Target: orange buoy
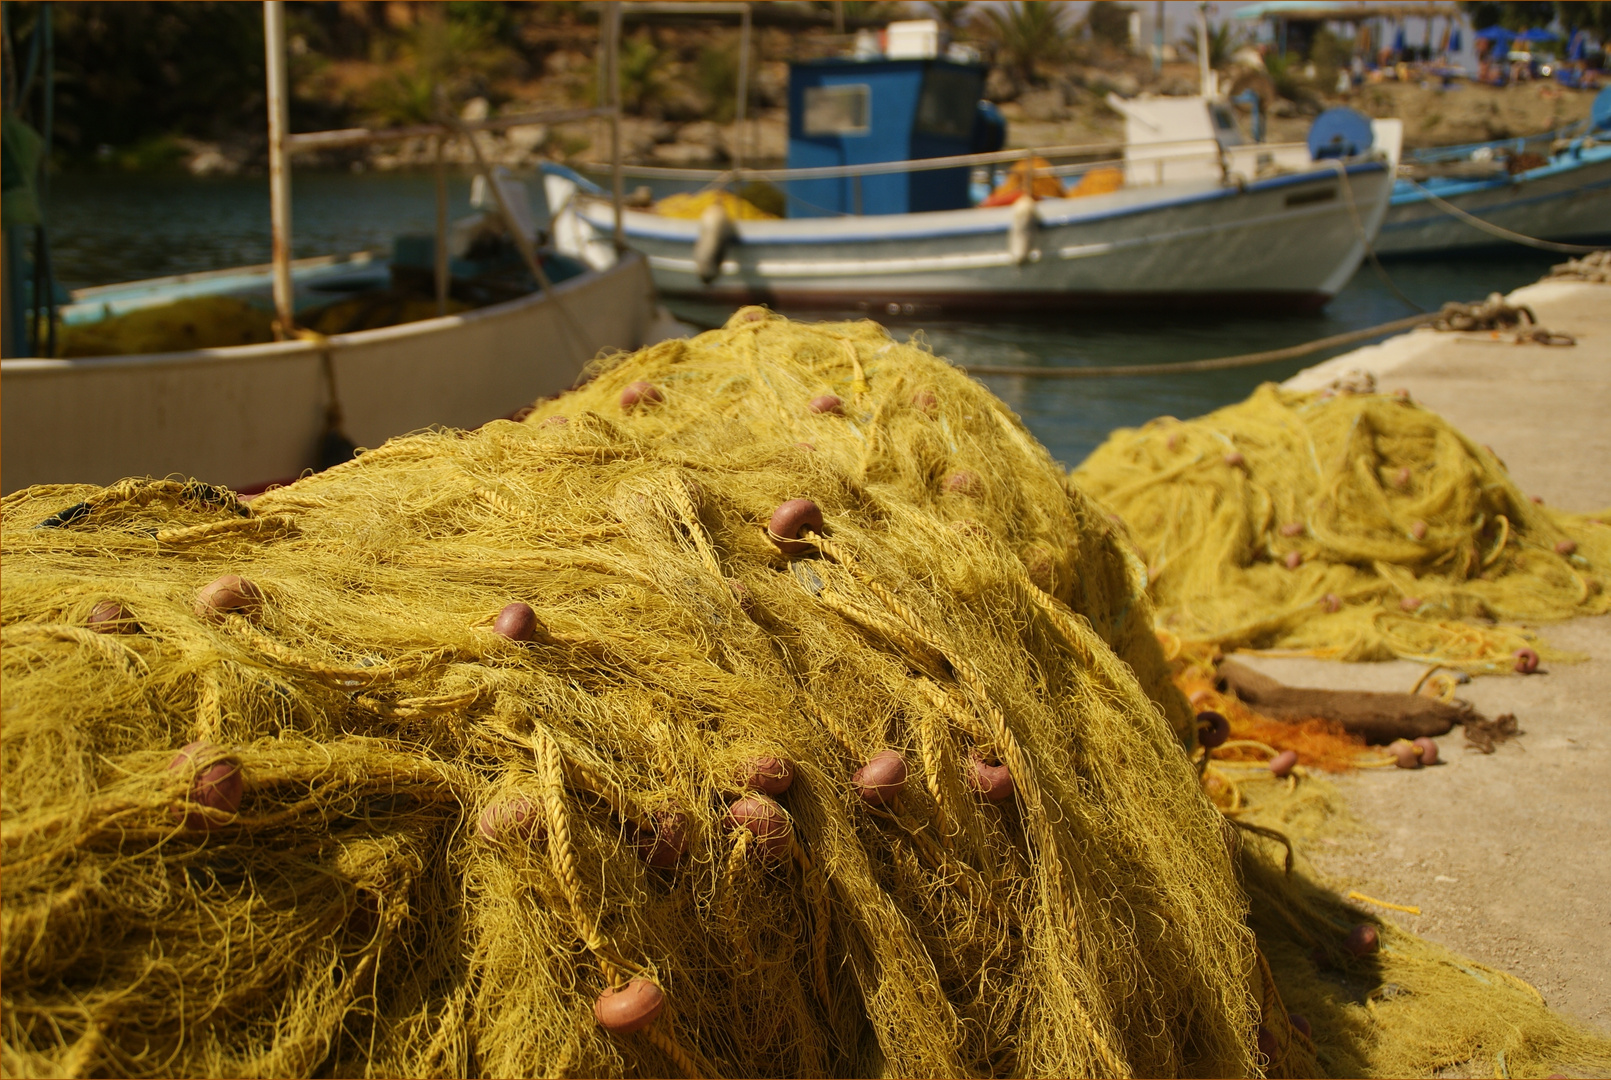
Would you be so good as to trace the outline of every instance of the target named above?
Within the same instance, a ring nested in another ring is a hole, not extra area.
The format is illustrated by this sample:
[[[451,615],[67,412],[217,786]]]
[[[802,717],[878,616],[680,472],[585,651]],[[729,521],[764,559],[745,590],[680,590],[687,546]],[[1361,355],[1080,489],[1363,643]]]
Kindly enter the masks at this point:
[[[238,614],[253,620],[260,614],[264,598],[261,590],[256,584],[235,574],[227,574],[219,577],[202,588],[198,593],[194,607],[197,616],[209,621],[220,622],[229,614]]]
[[[751,761],[745,766],[742,782],[744,790],[758,791],[770,796],[778,796],[787,791],[792,784],[793,770],[791,763],[785,759],[774,756],[764,756]]]
[[[1278,753],[1269,763],[1269,770],[1276,778],[1286,778],[1298,763],[1298,755],[1296,751],[1289,749]]]
[[[661,989],[649,979],[636,978],[621,987],[604,990],[596,1001],[594,1011],[597,1023],[613,1035],[627,1035],[643,1030],[652,1024],[664,1010],[665,998]]]
[[[478,819],[477,830],[484,840],[494,842],[510,839],[532,840],[539,839],[546,833],[545,825],[538,806],[528,798],[519,796],[493,803],[484,808]]]
[[[1428,531],[1427,523],[1418,519],[1412,525],[1410,530],[1413,537],[1418,541],[1424,540]]]
[[[1576,542],[1569,539],[1565,539],[1555,543],[1554,548],[1555,553],[1564,557],[1573,555],[1577,551],[1577,546]]]
[[[927,414],[932,415],[938,410],[939,400],[937,395],[933,390],[926,389],[916,392],[912,397],[912,403],[915,408]]]
[[[1408,596],[1401,598],[1400,605],[1402,611],[1409,612],[1414,612],[1423,604],[1423,600],[1418,597]]]
[[[111,600],[104,600],[97,603],[92,609],[88,618],[88,628],[96,632],[106,634],[138,634],[142,629],[130,611],[121,604]]]
[[[1305,530],[1304,524],[1300,522],[1290,522],[1282,525],[1279,530],[1281,535],[1285,537],[1295,537],[1303,534]]]
[[[875,755],[852,776],[852,783],[860,797],[870,805],[885,806],[894,801],[904,786],[908,773],[907,765],[901,755],[892,750],[886,750]]]
[[[1327,613],[1337,613],[1342,608],[1342,600],[1336,593],[1328,593],[1323,596],[1320,602],[1322,609]]]
[[[196,807],[188,810],[178,806],[174,808],[174,816],[182,820],[185,828],[195,831],[210,831],[228,823],[227,819],[237,813],[242,800],[244,784],[240,763],[224,754],[220,747],[207,740],[197,740],[180,749],[167,767],[168,772],[193,774],[187,800]]]
[[[1358,924],[1350,931],[1345,940],[1344,947],[1351,954],[1357,957],[1362,957],[1374,954],[1379,950],[1380,944],[1379,932],[1375,926],[1370,924]]]
[[[842,400],[836,395],[829,394],[815,397],[808,402],[808,409],[813,413],[843,415]]]
[[[1524,647],[1516,650],[1513,654],[1515,658],[1514,670],[1523,674],[1531,674],[1537,671],[1540,661],[1538,653],[1530,647]]]
[[[1287,554],[1283,560],[1284,565],[1290,570],[1294,570],[1300,567],[1303,562],[1303,556],[1301,552],[1297,551],[1292,551]]]
[[[977,496],[982,491],[982,484],[977,474],[968,470],[958,470],[948,475],[944,482],[945,492],[971,497]]]
[[[1222,460],[1225,465],[1235,468],[1244,467],[1246,463],[1244,455],[1237,451],[1233,451],[1224,455]]]
[[[812,500],[801,498],[790,500],[780,505],[774,512],[769,522],[768,529],[770,537],[780,550],[787,554],[796,554],[811,550],[812,545],[798,539],[802,532],[822,533],[824,529],[824,518],[821,510]]]
[[[620,403],[623,410],[631,411],[640,404],[649,405],[658,404],[664,400],[663,395],[659,388],[646,381],[635,381],[622,390],[620,397]]]
[[[793,840],[792,825],[781,807],[769,798],[757,793],[752,793],[733,803],[728,809],[728,821],[731,827],[745,829],[752,834],[762,855],[771,859],[782,859],[792,850]]]
[[[688,844],[686,822],[684,815],[675,811],[661,810],[653,814],[654,826],[653,830],[639,829],[633,842],[639,856],[652,866],[663,869],[675,866],[686,852]]]
[[[494,632],[512,641],[527,642],[538,640],[544,636],[542,625],[533,608],[529,605],[522,602],[513,602],[502,608],[494,623]]]
[[[1395,756],[1397,766],[1402,769],[1417,769],[1423,766],[1423,752],[1420,746],[1408,740],[1400,739],[1394,742],[1388,747],[1388,751]]]
[[[1004,764],[990,765],[977,754],[973,754],[971,761],[971,769],[967,777],[970,787],[989,802],[1000,802],[1012,797],[1015,791],[1015,783],[1008,766]]]
[[[1437,743],[1429,737],[1422,736],[1413,740],[1413,744],[1420,749],[1420,763],[1426,767],[1437,763],[1439,756],[1439,749]]]

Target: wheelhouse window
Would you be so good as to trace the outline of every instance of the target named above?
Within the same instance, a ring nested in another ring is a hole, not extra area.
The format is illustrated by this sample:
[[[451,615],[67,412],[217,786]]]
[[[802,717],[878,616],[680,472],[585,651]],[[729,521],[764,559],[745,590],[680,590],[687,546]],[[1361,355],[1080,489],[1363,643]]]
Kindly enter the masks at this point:
[[[844,85],[809,87],[804,90],[803,133],[807,136],[852,135],[867,135],[870,130],[870,86],[865,83]]]

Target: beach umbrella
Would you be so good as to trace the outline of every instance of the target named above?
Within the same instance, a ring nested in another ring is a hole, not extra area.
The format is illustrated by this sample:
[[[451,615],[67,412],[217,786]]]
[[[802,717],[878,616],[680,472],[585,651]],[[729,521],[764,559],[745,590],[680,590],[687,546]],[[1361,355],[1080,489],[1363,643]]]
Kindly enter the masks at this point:
[[[1527,43],[1540,43],[1558,40],[1559,35],[1550,30],[1538,28],[1531,28],[1518,35],[1517,40]]]
[[[1491,26],[1475,32],[1474,37],[1478,40],[1484,40],[1494,42],[1510,42],[1516,35],[1504,28],[1497,26]]]

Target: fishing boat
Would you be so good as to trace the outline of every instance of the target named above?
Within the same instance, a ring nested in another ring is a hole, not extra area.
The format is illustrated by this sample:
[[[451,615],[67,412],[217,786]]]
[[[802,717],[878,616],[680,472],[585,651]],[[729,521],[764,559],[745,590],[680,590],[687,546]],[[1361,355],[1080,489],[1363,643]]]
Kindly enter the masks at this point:
[[[1344,139],[1331,119],[1308,144],[1252,144],[1241,135],[1229,104],[1215,95],[1109,101],[1125,118],[1125,142],[1004,151],[989,147],[988,105],[981,100],[985,67],[936,54],[820,60],[790,65],[788,168],[717,171],[626,167],[627,175],[735,190],[764,181],[781,191],[782,216],[735,216],[729,200],[713,199],[696,219],[629,207],[617,221],[601,190],[578,187],[566,201],[555,231],[562,249],[601,266],[611,261],[616,239],[645,254],[662,296],[725,305],[764,303],[788,309],[852,311],[891,317],[1161,306],[1206,309],[1309,310],[1322,306],[1353,275],[1387,208],[1402,134],[1398,121],[1358,121]]]
[[[291,135],[287,133],[283,11],[272,1],[264,6],[268,46],[273,264],[81,289],[35,327],[94,341],[98,329],[165,322],[169,347],[134,345],[117,354],[62,356],[44,346],[0,361],[0,484],[6,492],[41,483],[109,483],[125,476],[183,474],[250,491],[350,457],[355,448],[428,426],[474,427],[574,385],[587,362],[604,350],[634,348],[677,331],[663,320],[644,256],[625,251],[598,269],[544,248],[549,222],[541,186],[529,200],[523,184],[482,165],[477,185],[481,212],[451,224],[439,167],[437,234],[400,238],[393,253],[290,260],[290,153],[408,138],[471,138],[471,131],[597,116],[618,123],[615,107],[378,131],[360,129]],[[8,295],[8,324],[27,307]],[[213,347],[184,347],[206,329]],[[221,311],[236,321],[201,327]]]
[[[1536,136],[1425,150],[1407,155],[1375,248],[1380,255],[1407,256],[1505,246],[1530,239],[1550,242],[1587,244],[1611,241],[1611,91],[1609,87],[1596,96],[1588,124]]]

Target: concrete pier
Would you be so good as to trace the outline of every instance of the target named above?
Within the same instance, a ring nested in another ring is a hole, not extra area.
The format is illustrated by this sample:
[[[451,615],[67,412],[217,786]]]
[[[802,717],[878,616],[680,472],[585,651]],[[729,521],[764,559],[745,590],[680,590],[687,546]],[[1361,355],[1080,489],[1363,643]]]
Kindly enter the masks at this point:
[[[1555,666],[1539,675],[1477,678],[1459,693],[1487,717],[1514,712],[1525,734],[1488,756],[1465,750],[1460,728],[1439,740],[1442,766],[1418,771],[1367,770],[1339,782],[1367,836],[1323,843],[1305,852],[1338,888],[1422,909],[1420,917],[1379,911],[1407,929],[1530,981],[1553,1007],[1611,1035],[1611,616],[1540,626],[1547,642],[1590,655],[1588,663]],[[1572,347],[1501,344],[1488,335],[1416,331],[1330,360],[1289,379],[1290,388],[1317,389],[1351,371],[1369,371],[1383,391],[1403,389],[1501,457],[1522,489],[1564,509],[1589,512],[1611,508],[1611,285],[1548,280],[1513,292],[1509,301],[1530,306],[1544,327],[1576,337]],[[1413,663],[1347,664],[1316,660],[1247,658],[1247,663],[1289,684],[1345,689],[1409,691],[1423,668]]]

